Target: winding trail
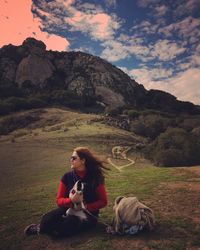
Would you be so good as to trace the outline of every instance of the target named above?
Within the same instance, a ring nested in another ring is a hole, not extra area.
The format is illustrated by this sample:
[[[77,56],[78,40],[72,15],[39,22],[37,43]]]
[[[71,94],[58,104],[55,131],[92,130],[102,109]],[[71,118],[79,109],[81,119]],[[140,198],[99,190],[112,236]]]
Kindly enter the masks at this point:
[[[129,158],[126,157],[126,153],[132,148],[130,147],[124,147],[124,150],[120,152],[120,156],[122,156],[119,158],[127,160],[130,162],[128,164],[122,165],[121,166],[117,165],[116,164],[112,162],[111,158],[109,158],[107,159],[109,163],[119,171],[121,172],[124,168],[129,166],[133,164],[135,164],[135,160],[133,160]],[[113,149],[119,146],[116,146],[112,148],[112,152],[114,151]]]

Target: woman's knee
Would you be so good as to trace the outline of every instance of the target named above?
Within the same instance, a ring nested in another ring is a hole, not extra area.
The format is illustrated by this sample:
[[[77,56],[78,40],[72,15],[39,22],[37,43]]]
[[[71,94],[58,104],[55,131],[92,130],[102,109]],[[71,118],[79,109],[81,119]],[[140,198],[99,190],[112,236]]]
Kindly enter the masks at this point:
[[[65,209],[61,208],[57,208],[59,209],[55,209],[43,215],[43,216],[40,223],[40,232],[43,233],[47,233],[55,229],[59,222],[60,223],[62,220],[62,216],[65,212]]]
[[[70,215],[63,219],[62,223],[61,223],[57,229],[58,234],[62,236],[71,236],[79,232],[80,231],[82,222],[81,222],[80,218],[76,217],[78,216]]]

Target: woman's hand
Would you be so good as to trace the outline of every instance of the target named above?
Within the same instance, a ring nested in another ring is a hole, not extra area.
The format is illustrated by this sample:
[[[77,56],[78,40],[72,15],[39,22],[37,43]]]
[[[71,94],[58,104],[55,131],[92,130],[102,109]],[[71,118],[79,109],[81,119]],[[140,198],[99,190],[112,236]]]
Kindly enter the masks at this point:
[[[79,203],[83,202],[83,194],[81,194],[75,193],[74,195],[70,197],[70,198],[73,204],[74,203]]]

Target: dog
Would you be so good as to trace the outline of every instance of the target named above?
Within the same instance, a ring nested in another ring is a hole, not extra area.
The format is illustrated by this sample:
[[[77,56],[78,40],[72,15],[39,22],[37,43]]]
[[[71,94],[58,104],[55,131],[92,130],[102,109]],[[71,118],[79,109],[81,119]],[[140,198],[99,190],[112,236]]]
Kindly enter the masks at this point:
[[[71,198],[76,194],[78,194],[80,198],[80,201],[76,203],[73,203],[73,207],[68,209],[66,212],[66,214],[64,216],[65,218],[70,215],[78,216],[81,221],[87,220],[87,216],[85,212],[85,208],[84,204],[82,200],[83,194],[84,185],[80,180],[76,182],[74,186],[70,191],[69,196],[69,198]]]

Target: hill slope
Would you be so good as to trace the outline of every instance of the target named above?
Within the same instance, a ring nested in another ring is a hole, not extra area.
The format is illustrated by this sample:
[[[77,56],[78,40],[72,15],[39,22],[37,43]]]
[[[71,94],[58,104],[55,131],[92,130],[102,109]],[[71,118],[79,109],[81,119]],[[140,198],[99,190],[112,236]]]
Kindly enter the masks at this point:
[[[200,112],[198,107],[188,102],[180,102],[171,94],[156,90],[147,91],[143,86],[132,79],[126,74],[116,67],[101,58],[80,52],[64,52],[46,51],[46,47],[44,43],[33,38],[27,38],[21,46],[6,45],[0,49],[0,96],[2,100],[0,104],[0,115],[3,108],[5,114],[7,109],[13,111],[25,108],[44,106],[57,103],[70,107],[75,107],[94,106],[95,109],[109,107],[115,108],[125,106],[130,106],[140,108],[150,108],[169,112],[178,113],[182,112],[195,113]],[[19,97],[13,100],[12,96]],[[12,99],[5,100],[7,97]]]
[[[187,168],[159,168],[154,166],[148,161],[144,159],[140,153],[132,149],[128,153],[128,158],[134,160],[134,164],[125,167],[121,172],[111,165],[106,182],[109,200],[109,205],[101,211],[100,220],[110,224],[114,215],[112,208],[115,198],[120,195],[131,196],[137,196],[139,200],[151,207],[155,213],[157,224],[155,231],[142,233],[133,237],[115,237],[107,234],[104,226],[100,225],[94,230],[74,237],[61,240],[50,238],[44,235],[33,237],[24,237],[23,232],[24,227],[31,223],[38,223],[42,215],[51,209],[55,208],[55,195],[60,178],[69,168],[69,159],[74,147],[83,145],[91,148],[105,157],[110,157],[116,165],[120,166],[128,163],[123,159],[112,159],[111,154],[112,147],[117,145],[128,146],[134,145],[135,141],[144,140],[130,132],[102,124],[100,115],[83,114],[69,110],[52,109],[47,109],[16,113],[15,117],[25,121],[28,116],[30,122],[19,128],[17,122],[15,129],[8,134],[0,137],[0,193],[1,197],[0,204],[0,244],[3,249],[83,249],[119,249],[123,248],[134,249],[196,249],[200,248],[199,233],[200,226],[199,219],[200,194],[199,190],[200,186],[199,169],[195,167]]]

